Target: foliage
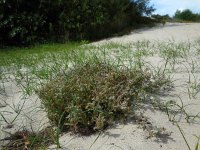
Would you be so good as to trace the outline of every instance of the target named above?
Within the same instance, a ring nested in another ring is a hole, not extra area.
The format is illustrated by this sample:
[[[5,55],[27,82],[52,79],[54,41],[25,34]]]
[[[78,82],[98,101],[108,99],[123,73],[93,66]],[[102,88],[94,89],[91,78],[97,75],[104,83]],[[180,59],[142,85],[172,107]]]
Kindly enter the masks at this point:
[[[84,45],[77,47],[80,44],[69,44],[65,45],[61,44],[47,45],[43,45],[29,49],[13,49],[6,53],[2,52],[0,63],[3,69],[2,75],[12,75],[12,78],[2,76],[2,82],[15,81],[20,87],[20,82],[25,85],[22,89],[30,87],[34,90],[38,88],[40,93],[40,87],[44,84],[43,88],[50,87],[42,90],[47,92],[42,103],[47,103],[46,108],[52,118],[52,122],[59,127],[63,126],[75,132],[83,132],[85,133],[102,129],[115,120],[126,119],[126,116],[135,111],[142,100],[147,98],[153,106],[167,112],[170,121],[174,122],[178,119],[180,114],[184,115],[187,122],[191,122],[199,118],[199,115],[190,114],[186,111],[186,107],[180,97],[180,102],[172,100],[163,101],[159,99],[158,95],[150,94],[148,98],[147,92],[158,90],[161,85],[165,84],[159,96],[166,96],[164,92],[170,90],[170,85],[166,85],[166,77],[176,84],[176,78],[173,78],[176,73],[183,72],[182,68],[180,70],[176,67],[182,67],[187,69],[189,76],[189,81],[186,81],[188,88],[196,90],[199,84],[199,82],[194,72],[198,72],[199,68],[198,59],[197,53],[200,46],[196,45],[194,50],[192,43],[177,43],[171,41],[160,43],[152,43],[148,41],[141,41],[127,44],[114,43],[110,43],[103,45]],[[81,115],[88,117],[89,122],[88,127],[84,127],[79,121],[78,124],[68,124],[69,118],[80,121]],[[33,146],[37,146],[41,141],[45,141],[41,135],[30,135],[29,141]],[[62,131],[56,128],[52,134],[54,142],[59,148],[59,134]],[[156,133],[154,129],[149,128],[149,122],[145,128],[149,133],[149,137],[160,135],[160,132]],[[153,56],[158,56],[163,59],[157,64],[146,61]],[[102,100],[103,107],[99,108],[98,102],[93,99],[97,94]],[[96,119],[90,120],[96,111],[96,116],[100,121],[97,123],[103,128],[96,128]],[[117,102],[122,102],[121,107],[115,107],[117,111],[109,109],[114,107]],[[74,106],[74,110],[70,109],[71,115],[67,114],[69,106]],[[62,114],[58,111],[63,107],[68,108]],[[189,54],[194,54],[197,58],[189,59]],[[112,97],[112,93],[115,96],[113,100],[108,101],[108,97]],[[132,104],[126,107],[124,102],[128,101]],[[196,80],[194,82],[190,77],[192,74]],[[128,97],[120,99],[121,94]],[[83,109],[86,105],[90,108],[89,110]],[[9,117],[5,113],[5,121]],[[138,120],[136,114],[133,114],[134,118]],[[70,96],[73,98],[67,103]],[[44,99],[49,96],[51,100]],[[76,48],[79,53],[74,53]],[[132,94],[131,100],[127,99]],[[68,116],[66,122],[64,116]],[[78,82],[73,83],[72,79]],[[115,101],[119,96],[119,101]],[[133,83],[136,83],[132,86],[129,86]],[[107,94],[103,97],[101,94]],[[51,104],[57,107],[51,107]],[[102,122],[101,123],[102,116],[104,117]],[[50,136],[44,136],[49,139]],[[84,113],[79,114],[82,110]],[[97,76],[99,80],[95,80]],[[85,95],[89,93],[91,96]],[[184,65],[180,66],[181,62]],[[151,75],[150,82],[148,81]],[[63,98],[60,101],[59,97]],[[93,69],[99,67],[97,70]],[[188,89],[188,96],[190,94]],[[69,52],[73,49],[72,53]],[[103,62],[98,59],[104,60]],[[91,90],[97,91],[96,93]],[[94,57],[96,61],[94,63]],[[89,61],[91,58],[93,61]],[[131,91],[130,93],[125,91]],[[104,127],[101,126],[103,123]],[[187,67],[187,62],[189,66]],[[129,83],[127,78],[129,78]],[[109,117],[110,110],[111,112]]]
[[[82,133],[87,134],[93,131],[98,131],[104,129],[108,125],[117,120],[124,119],[131,113],[135,111],[137,107],[136,107],[143,98],[145,94],[159,88],[161,86],[159,81],[152,80],[150,73],[134,68],[128,69],[127,67],[123,68],[116,67],[113,65],[104,62],[98,61],[93,62],[86,62],[81,65],[75,66],[75,68],[68,71],[66,74],[59,76],[54,80],[50,82],[37,91],[44,105],[47,112],[48,112],[48,117],[56,126],[61,119],[61,127],[72,131],[76,133]]]
[[[154,11],[153,7],[149,5],[149,0],[95,0],[91,1],[87,0],[57,0],[53,1],[47,0],[48,1],[38,0],[33,1],[17,0],[19,1],[11,0],[0,0],[0,33],[1,35],[0,40],[1,44],[15,44],[15,45],[31,43],[38,41],[44,41],[48,40],[59,41],[65,41],[69,39],[75,40],[76,39],[95,39],[105,37],[117,32],[126,27],[139,22],[141,16],[145,14],[148,15],[153,11]]]
[[[185,21],[189,21],[198,22],[200,21],[200,14],[196,13],[196,14],[191,11],[192,10],[186,9],[182,11],[178,10],[175,12],[174,18],[177,19]]]
[[[159,22],[163,20],[167,21],[171,21],[172,19],[168,14],[164,15],[155,14],[150,16],[152,17],[158,21]]]

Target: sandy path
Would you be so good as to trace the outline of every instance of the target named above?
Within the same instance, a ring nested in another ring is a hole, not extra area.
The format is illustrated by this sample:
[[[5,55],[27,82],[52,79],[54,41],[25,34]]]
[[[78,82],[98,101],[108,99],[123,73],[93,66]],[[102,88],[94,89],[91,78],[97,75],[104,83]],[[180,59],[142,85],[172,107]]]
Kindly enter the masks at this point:
[[[87,149],[96,150],[119,150],[156,150],[160,149],[167,150],[186,150],[187,147],[177,127],[170,122],[169,123],[167,115],[165,112],[157,111],[153,109],[148,105],[144,107],[144,113],[152,124],[159,128],[165,128],[167,132],[172,134],[169,136],[164,136],[157,139],[153,138],[147,140],[148,133],[142,129],[137,127],[139,126],[135,123],[129,122],[125,125],[121,124],[117,124],[116,126],[109,129],[100,135],[94,135],[87,137],[72,136],[70,133],[63,135],[60,139],[62,149],[67,150],[67,149],[74,150],[89,150]],[[167,41],[172,40],[176,42],[184,41],[188,41],[193,42],[200,38],[200,24],[181,24],[177,23],[171,24],[167,23],[165,27],[156,27],[149,29],[138,30],[134,31],[129,35],[107,39],[93,43],[98,45],[107,42],[127,43],[144,40],[149,40],[153,42],[157,41]],[[23,110],[22,109],[23,114],[18,117],[14,124],[15,125],[12,129],[4,128],[7,126],[1,125],[0,128],[8,132],[13,132],[19,129],[24,127],[28,128],[32,128],[30,125],[31,123],[35,131],[48,122],[48,121],[45,117],[45,113],[40,111],[40,103],[36,95],[25,99]],[[187,111],[195,115],[200,112],[200,95],[197,95],[197,99],[190,100],[187,93],[187,87],[185,83],[187,78],[186,72],[182,71],[181,73],[177,73],[174,77],[174,79],[178,79],[175,84],[176,84],[176,88],[167,95],[168,96],[160,97],[164,100],[177,100],[177,97],[173,95],[180,95],[182,100],[184,104],[194,104],[187,107]],[[194,123],[188,124],[183,118],[185,117],[180,117],[180,122],[179,124],[183,130],[189,143],[193,149],[196,141],[195,135],[200,136],[200,121]],[[22,95],[20,89],[11,83],[5,86],[9,97],[0,97],[1,100],[5,101],[12,106],[14,101],[16,107],[21,101]],[[8,105],[5,107],[0,107],[1,111],[12,111]],[[149,61],[156,64],[157,57],[154,57]],[[15,117],[16,113],[9,114],[11,120]],[[5,132],[0,132],[0,139],[4,137]],[[51,146],[50,149],[54,147],[56,146]],[[199,76],[200,72],[196,74]],[[94,143],[95,139],[97,141]],[[2,101],[2,105],[4,105]],[[29,119],[32,118],[33,120]]]
[[[191,41],[195,40],[200,37],[200,31],[199,33],[200,28],[200,24],[198,23],[181,23],[183,24],[177,23],[168,23],[163,27],[164,26],[143,29],[136,30],[134,31],[129,35],[122,36],[109,39],[106,39],[99,42],[96,42],[96,44],[107,42],[111,42],[128,43],[136,41],[146,40],[155,41],[167,41],[171,40],[179,42],[182,41]]]

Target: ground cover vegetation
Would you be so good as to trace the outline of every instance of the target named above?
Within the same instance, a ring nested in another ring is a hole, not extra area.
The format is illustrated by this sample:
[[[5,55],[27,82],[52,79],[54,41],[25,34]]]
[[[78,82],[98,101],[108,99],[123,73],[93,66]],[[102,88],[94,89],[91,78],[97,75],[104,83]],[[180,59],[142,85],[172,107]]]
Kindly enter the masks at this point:
[[[46,111],[51,126],[37,133],[27,129],[11,134],[8,139],[0,139],[0,142],[5,140],[9,142],[2,148],[9,149],[24,149],[28,148],[33,149],[46,149],[49,145],[54,144],[59,148],[61,147],[59,139],[62,132],[72,131],[72,133],[85,134],[90,134],[94,132],[103,132],[106,127],[110,126],[121,120],[125,121],[129,117],[134,120],[142,120],[137,116],[137,112],[142,106],[142,104],[147,103],[155,108],[166,112],[169,120],[177,126],[184,138],[189,149],[191,149],[179,124],[178,117],[182,114],[188,123],[195,121],[200,119],[199,114],[189,114],[179,94],[176,101],[172,100],[162,101],[158,97],[173,87],[177,80],[173,77],[178,74],[188,74],[188,79],[184,79],[189,100],[194,100],[200,95],[199,65],[200,44],[199,40],[195,43],[176,43],[169,41],[162,43],[152,43],[148,41],[143,41],[126,44],[113,43],[98,45],[92,44],[88,44],[86,40],[94,40],[112,35],[125,30],[130,27],[136,27],[140,24],[151,24],[153,20],[148,17],[155,9],[149,5],[149,0],[73,0],[45,1],[41,0],[31,1],[20,0],[16,1],[12,0],[2,0],[0,3],[0,42],[1,46],[9,45],[7,46],[15,45],[22,46],[32,44],[39,42],[63,42],[64,44],[47,44],[37,45],[26,48],[7,47],[0,50],[0,96],[7,99],[7,85],[11,84],[15,85],[21,94],[20,104],[10,103],[4,100],[0,107],[0,133],[4,132],[2,127],[11,128],[20,116],[28,117],[24,110],[25,104],[30,96],[36,95],[40,98],[41,104],[40,109]],[[199,14],[193,14],[189,9],[181,12],[177,11],[174,18],[189,21],[198,21]],[[149,137],[161,135],[160,131],[154,132],[153,127],[147,128],[145,121],[141,126],[149,132]],[[155,15],[152,17],[157,18],[156,23],[162,22],[164,26],[166,20],[171,18],[167,15],[163,16]],[[154,62],[150,61],[151,57],[159,57],[160,62],[155,64]],[[73,42],[64,43],[68,40],[82,40],[82,43]],[[196,134],[197,140],[197,150],[199,145],[199,138]]]
[[[78,40],[82,39],[86,40],[97,39],[109,36],[126,28],[139,24],[143,22],[142,16],[146,15],[150,15],[155,9],[149,4],[149,0],[95,0],[91,1],[87,0],[58,0],[54,1],[46,0],[27,1],[23,0],[18,1],[10,0],[0,0],[0,33],[1,35],[0,40],[1,44],[16,45],[23,45],[28,44],[40,41],[55,41]]]
[[[165,43],[151,43],[147,41],[126,44],[121,44],[111,43],[98,46],[91,44],[88,45],[84,43],[80,44],[75,43],[59,44],[47,44],[21,50],[20,48],[2,52],[0,56],[1,72],[1,95],[5,94],[5,84],[11,82],[16,84],[22,92],[23,97],[28,97],[34,94],[38,94],[42,103],[41,109],[46,111],[52,126],[46,131],[35,133],[27,130],[13,134],[11,137],[15,137],[14,142],[21,148],[26,146],[30,148],[44,148],[51,144],[55,144],[60,147],[59,139],[60,135],[63,131],[70,131],[73,133],[86,134],[90,134],[94,132],[102,132],[107,127],[116,123],[116,121],[125,120],[131,116],[133,120],[138,117],[136,112],[142,107],[142,104],[147,103],[157,109],[164,111],[168,116],[169,120],[178,125],[178,119],[181,114],[185,116],[185,120],[189,123],[197,120],[200,118],[198,114],[189,114],[183,103],[180,94],[177,101],[173,100],[162,101],[157,97],[167,89],[171,89],[177,80],[173,78],[176,73],[185,73],[189,75],[188,81],[186,81],[186,88],[188,92],[188,96],[191,100],[196,98],[200,94],[199,85],[199,78],[198,74],[199,70],[199,42],[193,45],[190,43],[175,43],[172,41]],[[19,111],[14,111],[12,119],[7,118],[12,114],[2,109],[0,113],[1,115],[0,125],[12,126],[16,119],[20,116],[23,109],[23,104]],[[155,133],[154,128],[149,128],[143,123],[144,128],[149,132],[149,137],[161,135],[160,133]],[[155,55],[161,58],[159,65],[147,60]],[[5,148],[13,149],[17,145],[10,142]],[[16,141],[16,134],[18,138]]]

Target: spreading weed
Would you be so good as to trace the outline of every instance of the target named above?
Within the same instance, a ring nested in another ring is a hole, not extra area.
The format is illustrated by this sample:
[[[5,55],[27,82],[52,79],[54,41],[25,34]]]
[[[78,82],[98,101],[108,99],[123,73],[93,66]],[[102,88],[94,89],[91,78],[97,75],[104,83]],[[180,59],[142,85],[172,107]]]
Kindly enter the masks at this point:
[[[58,124],[59,120],[58,118],[62,117],[61,125],[65,125],[65,128],[74,132],[87,133],[95,131],[99,131],[103,129],[117,120],[126,118],[129,114],[134,112],[137,106],[141,101],[145,93],[151,92],[161,87],[152,79],[150,74],[144,71],[126,67],[122,68],[103,62],[95,60],[94,62],[85,62],[84,64],[75,66],[75,68],[71,69],[64,76],[59,76],[54,80],[50,82],[37,91],[37,92],[43,103],[50,119],[53,124]]]

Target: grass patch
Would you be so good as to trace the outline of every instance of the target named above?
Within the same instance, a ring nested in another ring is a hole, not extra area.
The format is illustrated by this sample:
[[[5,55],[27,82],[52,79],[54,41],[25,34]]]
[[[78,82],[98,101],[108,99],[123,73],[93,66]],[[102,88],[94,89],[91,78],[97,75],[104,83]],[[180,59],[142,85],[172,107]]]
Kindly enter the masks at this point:
[[[73,43],[67,42],[69,43],[61,44],[53,44],[55,43],[48,44],[38,45],[31,47],[22,48],[18,47],[9,47],[2,49],[0,49],[0,66],[9,66],[13,64],[24,65],[22,64],[27,65],[27,63],[31,65],[31,64],[33,65],[42,60],[46,58],[46,54],[47,56],[49,52],[54,54],[62,52],[69,52],[74,49],[81,45],[83,43]]]

